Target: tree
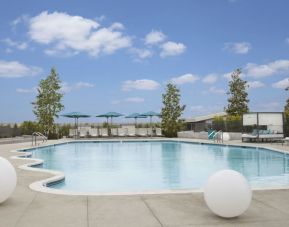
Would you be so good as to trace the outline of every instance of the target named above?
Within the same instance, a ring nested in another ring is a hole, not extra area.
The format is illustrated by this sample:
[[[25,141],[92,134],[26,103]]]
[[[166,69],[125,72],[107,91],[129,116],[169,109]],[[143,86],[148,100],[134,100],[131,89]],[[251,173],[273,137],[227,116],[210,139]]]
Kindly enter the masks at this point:
[[[59,77],[54,68],[52,68],[50,74],[46,79],[42,79],[39,84],[38,91],[35,102],[32,103],[34,108],[33,112],[36,116],[39,124],[42,129],[44,134],[48,136],[55,133],[54,117],[58,118],[58,113],[64,109],[64,107],[61,102],[63,95],[64,94],[60,93],[61,83]]]
[[[20,126],[20,130],[22,135],[32,135],[33,132],[37,131],[41,131],[38,123],[36,122],[29,121],[26,121],[22,122]]]
[[[242,80],[240,77],[241,73],[241,69],[237,69],[232,73],[231,78],[229,82],[229,92],[227,93],[229,96],[228,101],[228,105],[225,109],[228,115],[235,116],[242,116],[242,114],[246,113],[249,111],[248,104],[249,103],[248,94],[246,90],[248,86],[247,85],[247,81]]]
[[[181,125],[180,117],[185,108],[185,105],[181,106],[180,103],[180,90],[174,85],[170,83],[168,85],[167,83],[166,93],[162,95],[162,101],[164,106],[163,107],[161,111],[162,119],[161,125],[163,130],[163,134],[167,137],[176,137],[177,135],[178,130],[180,129]]]

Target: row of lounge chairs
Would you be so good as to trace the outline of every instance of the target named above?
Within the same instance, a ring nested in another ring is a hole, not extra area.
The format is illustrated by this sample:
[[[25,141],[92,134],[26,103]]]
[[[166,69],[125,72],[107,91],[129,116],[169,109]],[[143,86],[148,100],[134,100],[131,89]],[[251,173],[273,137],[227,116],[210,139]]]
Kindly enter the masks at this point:
[[[112,128],[111,131],[111,136],[118,136],[122,137],[129,136],[133,137],[134,136],[139,136],[143,137],[150,136],[162,136],[161,129],[162,128],[155,128],[157,129],[153,130],[150,128],[135,128],[129,127],[131,128]],[[107,137],[109,136],[108,129],[106,128],[98,128],[80,127],[78,131],[78,136],[82,138],[91,137]],[[69,132],[69,137],[75,137],[76,130],[74,129],[70,129]]]
[[[284,134],[278,132],[273,130],[258,130],[254,129],[251,134],[242,134],[242,141],[246,140],[247,141],[271,141],[269,142],[281,140],[284,138]]]

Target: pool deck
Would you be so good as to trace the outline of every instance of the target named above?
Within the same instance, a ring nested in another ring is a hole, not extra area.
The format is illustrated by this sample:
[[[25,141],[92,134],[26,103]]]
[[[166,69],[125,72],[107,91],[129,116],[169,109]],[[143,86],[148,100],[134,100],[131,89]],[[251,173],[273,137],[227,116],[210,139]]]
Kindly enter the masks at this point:
[[[289,190],[263,190],[253,191],[253,199],[250,207],[244,214],[237,218],[229,219],[220,218],[211,213],[206,206],[201,193],[165,194],[146,195],[86,196],[56,195],[33,191],[29,187],[30,183],[52,176],[48,173],[23,170],[17,167],[28,162],[27,160],[11,159],[9,158],[14,155],[9,151],[31,146],[30,143],[0,145],[0,156],[8,159],[16,168],[18,179],[16,190],[10,198],[0,205],[0,227],[75,227],[158,227],[162,226],[169,227],[217,226],[289,226]],[[262,144],[262,146],[283,150],[289,152],[289,146],[277,144]],[[241,145],[241,142],[234,141],[229,144]],[[189,140],[187,141],[206,142],[199,140]]]

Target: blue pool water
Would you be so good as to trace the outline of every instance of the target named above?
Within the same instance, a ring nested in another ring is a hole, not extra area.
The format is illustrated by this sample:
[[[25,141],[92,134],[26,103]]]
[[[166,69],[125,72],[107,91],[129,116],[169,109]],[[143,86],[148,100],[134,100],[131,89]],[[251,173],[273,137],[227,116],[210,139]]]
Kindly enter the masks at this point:
[[[252,186],[280,186],[289,185],[289,155],[265,149],[248,148],[180,142],[152,141],[154,142],[75,142],[66,144],[51,146],[30,150],[33,158],[39,158],[44,160],[44,165],[37,168],[42,168],[62,171],[65,175],[65,181],[49,186],[51,187],[64,190],[87,192],[109,192],[159,190],[174,189],[186,189],[201,188],[211,174],[218,170],[228,168],[241,172],[249,181]]]

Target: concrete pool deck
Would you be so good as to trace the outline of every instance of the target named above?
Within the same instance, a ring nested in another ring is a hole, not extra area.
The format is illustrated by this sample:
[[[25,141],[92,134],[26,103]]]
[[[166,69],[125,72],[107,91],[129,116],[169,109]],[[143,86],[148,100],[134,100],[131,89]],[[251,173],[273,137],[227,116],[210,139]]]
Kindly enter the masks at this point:
[[[33,191],[28,187],[31,183],[51,176],[50,174],[41,172],[22,170],[17,167],[29,162],[28,160],[10,159],[14,154],[10,152],[12,150],[29,147],[30,143],[14,144],[0,145],[0,156],[6,158],[14,165],[17,172],[18,180],[16,189],[12,196],[6,201],[0,205],[0,227],[44,227],[48,226],[61,227],[71,226],[82,227],[109,227],[113,226],[118,227],[140,227],[144,226],[149,227],[157,227],[161,226],[170,227],[216,226],[289,226],[289,190],[266,190],[254,191],[252,203],[249,209],[240,217],[228,220],[220,218],[211,213],[206,206],[201,193],[167,194],[143,195],[113,196],[82,196],[56,195]],[[279,149],[289,151],[289,146],[283,146],[276,144],[262,144],[269,148]],[[240,142],[230,142],[230,144],[240,145]],[[199,140],[188,140],[198,142],[206,142]]]

